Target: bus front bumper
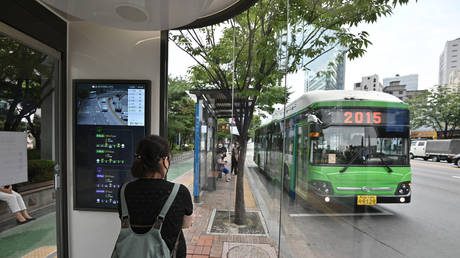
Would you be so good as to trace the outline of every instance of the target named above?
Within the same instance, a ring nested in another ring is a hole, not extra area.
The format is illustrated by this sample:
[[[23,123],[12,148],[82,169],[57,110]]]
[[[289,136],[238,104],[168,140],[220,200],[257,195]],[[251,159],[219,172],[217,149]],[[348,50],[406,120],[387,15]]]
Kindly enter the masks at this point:
[[[313,191],[313,194],[319,199],[327,203],[336,201],[352,203],[357,203],[358,195],[327,195],[321,194],[317,191]],[[404,195],[374,195],[376,196],[377,204],[384,203],[410,203],[411,201],[411,192],[408,193],[410,194]],[[373,194],[369,194],[370,197]]]

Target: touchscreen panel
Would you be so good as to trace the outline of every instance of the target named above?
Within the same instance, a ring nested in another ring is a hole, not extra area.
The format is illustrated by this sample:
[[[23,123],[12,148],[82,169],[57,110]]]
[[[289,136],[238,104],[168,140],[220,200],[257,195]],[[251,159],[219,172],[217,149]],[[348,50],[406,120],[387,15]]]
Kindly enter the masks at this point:
[[[75,92],[75,113],[76,119],[74,147],[75,145],[74,200],[74,208],[84,210],[115,210],[118,203],[118,191],[123,183],[132,179],[130,169],[134,155],[136,143],[146,135],[148,114],[147,102],[150,85],[150,81],[122,81],[74,80]]]

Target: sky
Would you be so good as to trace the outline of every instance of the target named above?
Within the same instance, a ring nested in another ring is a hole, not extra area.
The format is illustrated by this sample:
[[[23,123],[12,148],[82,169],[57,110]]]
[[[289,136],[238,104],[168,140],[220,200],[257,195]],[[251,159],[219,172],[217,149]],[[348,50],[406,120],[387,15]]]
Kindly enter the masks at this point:
[[[347,61],[346,65],[345,84],[345,89],[353,89],[353,83],[361,81],[361,77],[378,73],[381,82],[385,77],[392,77],[398,75],[419,74],[419,89],[427,89],[438,83],[439,57],[443,51],[446,41],[460,38],[460,0],[418,0],[417,2],[411,1],[408,5],[396,6],[393,15],[379,19],[376,23],[361,25],[357,29],[364,30],[370,33],[370,40],[373,44],[367,49],[367,53],[361,58]]]
[[[345,89],[353,90],[353,84],[361,81],[361,77],[375,74],[379,75],[381,84],[384,78],[397,75],[419,74],[419,89],[427,89],[438,83],[438,75],[439,57],[444,48],[446,41],[460,38],[460,0],[411,0],[409,5],[397,6],[391,16],[380,18],[375,24],[362,24],[353,30],[359,31],[364,30],[370,34],[369,38],[372,43],[363,57],[353,60],[346,60]],[[174,76],[186,76],[187,68],[196,63],[170,41],[169,58],[169,73]],[[291,99],[295,98],[303,93],[303,81],[302,76],[288,76],[288,84],[294,92]]]

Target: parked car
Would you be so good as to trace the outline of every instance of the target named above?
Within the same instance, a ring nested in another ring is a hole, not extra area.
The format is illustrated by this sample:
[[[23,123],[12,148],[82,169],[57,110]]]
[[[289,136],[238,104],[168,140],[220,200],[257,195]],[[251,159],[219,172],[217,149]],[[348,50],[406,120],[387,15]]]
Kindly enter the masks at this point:
[[[418,157],[422,158],[425,160],[431,159],[434,161],[438,162],[445,159],[449,163],[453,161],[452,157],[459,153],[460,153],[460,139],[448,139],[446,140],[420,140],[411,145],[410,153],[409,154],[411,159]]]
[[[456,167],[459,167],[460,169],[460,154],[456,154],[458,155],[453,155],[449,157],[454,164],[458,166]]]

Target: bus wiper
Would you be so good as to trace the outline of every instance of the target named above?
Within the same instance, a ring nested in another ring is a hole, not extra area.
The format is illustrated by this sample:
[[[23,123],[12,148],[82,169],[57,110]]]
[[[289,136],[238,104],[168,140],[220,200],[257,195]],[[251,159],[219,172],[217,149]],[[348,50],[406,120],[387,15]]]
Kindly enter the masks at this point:
[[[377,155],[388,170],[388,173],[394,172],[393,171],[386,161],[384,159],[380,153],[376,153]]]
[[[359,152],[355,152],[355,154],[345,166],[340,170],[338,171],[342,173],[346,171],[351,165],[361,154]]]

